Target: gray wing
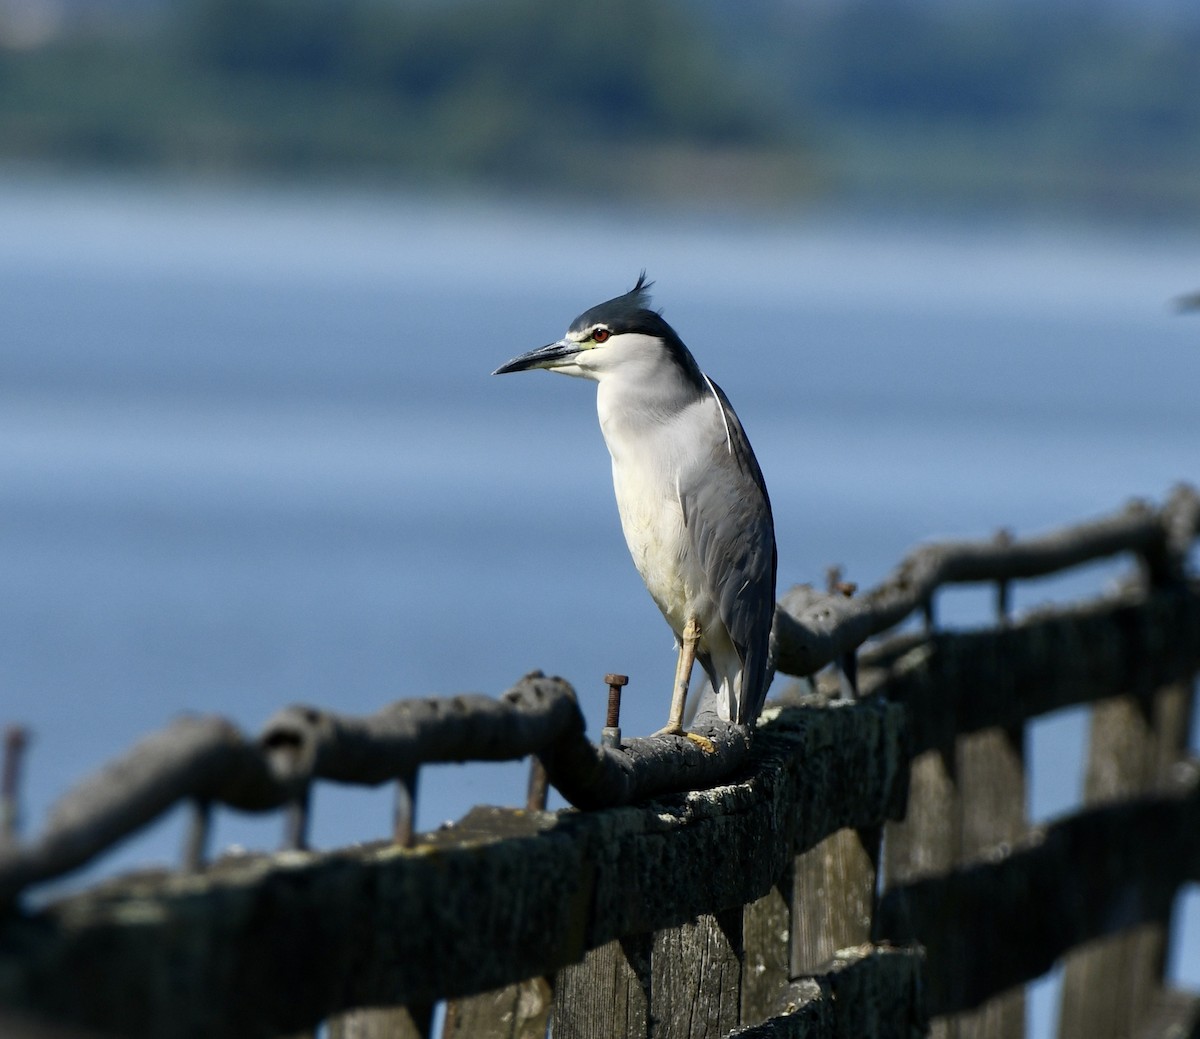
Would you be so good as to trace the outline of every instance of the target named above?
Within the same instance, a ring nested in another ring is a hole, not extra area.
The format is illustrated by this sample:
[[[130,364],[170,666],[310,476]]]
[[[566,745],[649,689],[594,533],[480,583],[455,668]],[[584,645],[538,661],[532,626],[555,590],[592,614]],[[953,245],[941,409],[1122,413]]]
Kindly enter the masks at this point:
[[[743,669],[742,698],[738,706],[738,723],[747,724],[756,719],[764,700],[770,634],[774,615],[777,555],[771,506],[761,471],[742,426],[724,392],[709,380],[729,434],[715,445],[708,477],[682,492],[686,528],[709,585],[708,592],[719,607],[720,616],[736,648]],[[710,478],[715,473],[723,474],[721,479]],[[705,665],[712,679],[711,666]]]

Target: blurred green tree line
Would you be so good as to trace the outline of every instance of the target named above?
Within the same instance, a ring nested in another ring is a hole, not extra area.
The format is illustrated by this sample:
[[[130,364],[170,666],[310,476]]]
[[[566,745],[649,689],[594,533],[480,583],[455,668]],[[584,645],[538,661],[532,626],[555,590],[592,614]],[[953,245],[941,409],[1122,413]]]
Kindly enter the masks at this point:
[[[1155,212],[1200,211],[1200,19],[1142,19],[1018,1],[948,5],[886,0],[798,3],[781,0],[583,0],[407,0],[181,0],[138,22],[64,32],[36,46],[0,47],[0,161],[291,175],[374,177],[416,183],[487,185],[544,192],[776,201],[827,195],[893,202],[920,200],[960,203],[1051,202]]]

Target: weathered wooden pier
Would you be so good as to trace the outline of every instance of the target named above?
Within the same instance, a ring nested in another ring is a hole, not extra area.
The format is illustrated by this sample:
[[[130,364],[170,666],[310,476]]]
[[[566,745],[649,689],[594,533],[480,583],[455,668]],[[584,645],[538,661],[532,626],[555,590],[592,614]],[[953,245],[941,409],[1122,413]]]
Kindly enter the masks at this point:
[[[668,737],[593,746],[567,682],[533,674],[501,696],[405,701],[365,718],[291,707],[251,738],[221,719],[191,719],[151,736],[63,800],[43,830],[28,843],[0,842],[0,1036],[309,1036],[322,1026],[339,1039],[429,1036],[436,1016],[443,1037],[681,1037],[1017,1037],[1025,1034],[1024,984],[1064,962],[1061,1039],[1200,1037],[1200,996],[1166,989],[1164,966],[1176,893],[1200,877],[1200,765],[1187,750],[1200,652],[1200,586],[1187,564],[1200,524],[1200,497],[1180,487],[1160,509],[1142,505],[1042,537],[924,546],[873,591],[792,589],[777,609],[775,651],[778,672],[821,679],[783,690],[755,730],[714,731],[717,753]],[[304,850],[308,795],[313,782],[397,783],[401,806],[415,796],[419,767],[429,762],[529,757],[575,809],[544,812],[536,788],[525,808],[478,807],[455,826],[417,835],[402,810],[390,840],[331,852]],[[1073,704],[1091,708],[1085,804],[1042,827],[1027,822],[1025,732],[1030,720]],[[119,877],[35,911],[25,893],[87,861],[183,799],[194,805],[194,824],[180,871]],[[1136,561],[1123,586],[1096,600],[1009,617],[1009,584],[1119,553]],[[286,850],[206,861],[207,820],[214,807],[285,812]],[[934,622],[936,590],[963,581],[996,586],[997,621],[985,631],[940,631]],[[914,615],[920,630],[892,631]]]

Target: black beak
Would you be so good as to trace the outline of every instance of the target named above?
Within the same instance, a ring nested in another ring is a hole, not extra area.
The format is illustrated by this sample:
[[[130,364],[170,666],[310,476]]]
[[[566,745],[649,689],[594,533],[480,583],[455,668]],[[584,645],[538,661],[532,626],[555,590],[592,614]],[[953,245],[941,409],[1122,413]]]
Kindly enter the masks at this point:
[[[580,352],[580,344],[564,339],[523,354],[505,363],[491,374],[497,375],[540,368],[553,368],[574,357]]]

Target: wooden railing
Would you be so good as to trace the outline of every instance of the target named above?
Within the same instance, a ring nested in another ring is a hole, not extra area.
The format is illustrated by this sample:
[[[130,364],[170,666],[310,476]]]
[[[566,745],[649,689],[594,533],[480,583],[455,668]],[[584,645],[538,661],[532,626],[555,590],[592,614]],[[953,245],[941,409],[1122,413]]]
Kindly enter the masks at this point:
[[[929,546],[913,553],[881,587],[859,596],[794,588],[777,611],[774,655],[780,671],[822,679],[781,693],[756,730],[714,730],[715,754],[671,737],[589,744],[571,688],[560,679],[529,675],[501,698],[469,697],[403,702],[366,719],[291,707],[252,739],[218,718],[187,721],[149,738],[63,800],[38,838],[0,849],[0,1034],[74,1026],[122,1036],[296,1036],[326,1022],[332,1036],[427,1035],[438,1003],[443,1036],[569,1036],[884,1036],[921,1034],[1022,1036],[1024,984],[1065,958],[1062,1035],[1119,1036],[1155,1026],[1164,1037],[1200,1015],[1196,1000],[1162,989],[1171,905],[1181,885],[1200,878],[1200,776],[1186,749],[1194,677],[1200,669],[1200,588],[1184,571],[1200,522],[1200,498],[1180,488],[1160,510],[1141,505],[1043,538]],[[533,756],[577,811],[477,808],[456,826],[416,835],[403,811],[390,841],[327,853],[303,851],[309,787],[318,780],[371,784],[393,781],[410,804],[422,763]],[[1043,828],[1026,823],[1025,726],[1031,718],[1077,703],[1092,705],[1086,805]],[[79,865],[183,799],[194,804],[194,823],[181,871],[117,878],[38,910],[26,909],[24,892]],[[1122,552],[1141,564],[1123,588],[1102,600],[1009,619],[1007,583]],[[204,861],[208,815],[219,805],[253,811],[285,808],[286,852]],[[996,582],[999,617],[988,631],[943,633],[932,626],[936,589],[959,581]],[[859,649],[915,612],[925,614],[927,629]]]

